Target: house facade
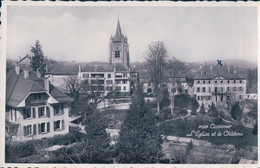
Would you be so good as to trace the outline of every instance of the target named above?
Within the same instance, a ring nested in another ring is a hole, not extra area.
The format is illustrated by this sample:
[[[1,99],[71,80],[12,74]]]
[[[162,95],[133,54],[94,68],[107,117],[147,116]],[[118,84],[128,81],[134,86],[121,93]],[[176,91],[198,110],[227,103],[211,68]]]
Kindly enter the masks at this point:
[[[246,97],[246,78],[238,74],[236,67],[223,66],[215,67],[211,66],[207,66],[203,67],[201,65],[198,71],[193,78],[194,82],[193,87],[193,96],[195,96],[200,105],[204,104],[205,108],[209,109],[212,103],[218,106],[230,107],[231,103],[237,101],[243,101]]]
[[[34,72],[27,69],[21,70],[18,64],[15,71],[11,71],[7,74],[6,85],[6,132],[9,137],[16,141],[20,141],[45,138],[50,137],[56,135],[65,134],[69,132],[69,119],[70,103],[74,100],[63,93],[49,82],[49,78],[42,78],[39,72]]]

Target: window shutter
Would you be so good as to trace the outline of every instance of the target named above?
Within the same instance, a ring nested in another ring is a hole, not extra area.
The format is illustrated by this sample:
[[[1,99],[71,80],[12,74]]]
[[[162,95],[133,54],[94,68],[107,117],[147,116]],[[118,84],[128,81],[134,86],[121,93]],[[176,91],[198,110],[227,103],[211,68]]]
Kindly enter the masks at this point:
[[[50,130],[50,124],[51,123],[47,122],[47,131],[49,134]]]
[[[63,119],[62,121],[62,130],[66,129],[65,128],[65,124]]]
[[[26,119],[26,109],[23,109],[23,119]]]
[[[37,109],[33,108],[33,118],[36,118],[36,110]]]
[[[50,108],[48,106],[46,107],[47,117],[50,117]]]
[[[37,133],[36,128],[36,124],[34,124],[33,127],[33,135],[36,135]]]
[[[41,134],[41,124],[38,124],[38,134]]]
[[[24,126],[23,129],[24,127],[24,136],[27,136],[27,129],[26,128],[28,127]]]
[[[38,107],[38,115],[39,119],[41,115],[40,112],[40,107]]]
[[[56,131],[56,121],[54,121],[54,131]]]

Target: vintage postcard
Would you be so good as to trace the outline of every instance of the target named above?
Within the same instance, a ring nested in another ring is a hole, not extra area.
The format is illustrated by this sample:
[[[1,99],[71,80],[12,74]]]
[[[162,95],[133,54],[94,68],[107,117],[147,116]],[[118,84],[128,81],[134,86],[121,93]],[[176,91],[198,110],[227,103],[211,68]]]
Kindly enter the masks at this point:
[[[4,2],[2,7],[1,50],[1,129],[1,166],[32,167],[83,167],[87,165],[91,167],[141,167],[145,164],[149,167],[258,167],[258,68],[259,10],[256,3],[202,3],[142,2],[92,2],[88,3],[70,2]]]

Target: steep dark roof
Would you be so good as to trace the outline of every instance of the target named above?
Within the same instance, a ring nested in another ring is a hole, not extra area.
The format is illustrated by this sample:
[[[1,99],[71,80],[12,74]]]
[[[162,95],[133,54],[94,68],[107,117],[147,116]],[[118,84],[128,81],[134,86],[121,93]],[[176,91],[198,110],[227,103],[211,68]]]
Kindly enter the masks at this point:
[[[117,25],[116,34],[115,32],[114,40],[119,41],[123,38],[123,34],[122,33],[120,23],[118,19]]]
[[[15,107],[31,92],[42,92],[47,90],[44,87],[44,80],[41,78],[37,78],[37,76],[35,72],[30,72],[29,76],[26,80],[24,77],[23,71],[20,75],[17,75],[15,71],[10,71],[6,76],[6,104],[10,106]],[[50,89],[49,94],[58,101],[61,102],[69,102],[73,101],[73,99],[69,97],[59,90],[52,85],[50,83]]]
[[[201,74],[201,70],[196,71],[192,76],[193,79],[212,79],[218,76],[221,76],[227,79],[245,79],[245,76],[244,76],[240,74],[238,69],[235,68],[234,67],[230,67],[230,71],[228,73],[228,66],[212,66],[212,73],[211,70],[211,66],[203,66],[202,68],[202,72]],[[235,69],[238,71],[236,72],[235,73]]]

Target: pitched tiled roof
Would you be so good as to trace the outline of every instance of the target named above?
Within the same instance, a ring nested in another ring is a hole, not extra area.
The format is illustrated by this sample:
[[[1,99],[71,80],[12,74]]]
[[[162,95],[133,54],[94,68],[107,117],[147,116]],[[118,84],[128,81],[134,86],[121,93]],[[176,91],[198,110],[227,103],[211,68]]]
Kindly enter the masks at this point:
[[[53,64],[49,65],[49,66],[47,74],[62,75],[77,75],[79,70],[79,66],[75,64],[71,65],[72,64]]]
[[[7,74],[6,79],[6,104],[10,106],[15,107],[31,92],[43,92],[47,90],[44,87],[44,80],[40,78],[37,78],[37,76],[35,72],[30,72],[29,76],[26,80],[24,77],[23,71],[20,75],[17,75],[15,71],[11,71]],[[50,95],[60,102],[68,102],[73,101],[73,99],[69,97],[59,90],[52,85],[50,83]]]
[[[201,74],[201,70],[196,71],[192,76],[193,79],[212,79],[218,76],[221,76],[227,79],[245,79],[245,76],[241,75],[239,72],[239,70],[238,69],[236,73],[234,67],[230,67],[229,73],[228,71],[228,66],[212,66],[212,70],[211,71],[211,66],[203,66],[202,68],[202,72]]]
[[[104,63],[102,64],[97,64],[95,65],[91,64],[87,64],[83,66],[82,67],[82,72],[114,72],[114,70],[117,71],[128,71],[125,67],[120,64],[114,64]]]

